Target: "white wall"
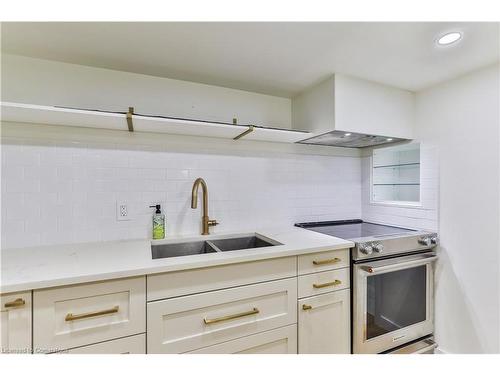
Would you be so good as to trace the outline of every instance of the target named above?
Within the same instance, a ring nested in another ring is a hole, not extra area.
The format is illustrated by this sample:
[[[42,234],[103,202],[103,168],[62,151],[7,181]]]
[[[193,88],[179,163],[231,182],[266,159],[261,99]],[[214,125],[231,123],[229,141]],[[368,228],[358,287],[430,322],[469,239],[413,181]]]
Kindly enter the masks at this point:
[[[237,118],[239,124],[252,124],[286,128],[291,128],[291,99],[190,82],[131,73],[6,54],[1,54],[2,83],[1,92],[3,101],[117,111],[127,111],[129,106],[135,107],[135,113],[227,122],[231,123],[233,118]]]
[[[417,138],[426,144],[439,150],[440,178],[439,212],[440,258],[436,275],[436,337],[442,351],[454,353],[499,353],[500,320],[499,299],[499,255],[500,251],[499,230],[499,180],[500,176],[499,153],[499,107],[500,99],[499,90],[500,80],[498,64],[431,88],[417,94]]]
[[[397,207],[389,205],[374,204],[370,202],[370,178],[371,156],[364,156],[362,162],[362,215],[364,220],[437,231],[440,237],[439,258],[435,277],[436,283],[436,337],[441,351],[452,353],[498,353],[500,349],[500,276],[500,123],[499,66],[492,66],[417,93],[416,141],[421,142],[421,183],[422,205],[418,207]]]

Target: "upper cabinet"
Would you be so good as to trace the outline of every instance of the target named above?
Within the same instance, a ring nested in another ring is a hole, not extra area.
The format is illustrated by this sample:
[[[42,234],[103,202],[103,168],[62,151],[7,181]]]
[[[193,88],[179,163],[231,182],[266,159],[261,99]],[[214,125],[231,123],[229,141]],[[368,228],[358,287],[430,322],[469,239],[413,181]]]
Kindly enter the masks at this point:
[[[394,142],[413,138],[415,99],[412,92],[344,75],[336,74],[325,81],[293,98],[292,103],[292,124],[295,129],[312,132],[314,136],[299,143],[303,143],[350,147],[364,147]]]

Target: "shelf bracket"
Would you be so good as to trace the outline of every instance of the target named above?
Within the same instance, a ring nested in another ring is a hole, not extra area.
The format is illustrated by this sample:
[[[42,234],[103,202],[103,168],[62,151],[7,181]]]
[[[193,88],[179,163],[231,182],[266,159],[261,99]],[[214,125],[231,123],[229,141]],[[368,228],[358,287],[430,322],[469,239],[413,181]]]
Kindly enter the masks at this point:
[[[254,128],[254,126],[253,125],[249,125],[248,129],[243,132],[232,139],[234,140],[238,140],[243,137],[247,135],[252,132],[253,132]]]
[[[126,118],[129,132],[133,132],[134,130],[132,118],[133,112],[134,114],[134,109],[133,107],[129,107],[128,111],[126,114]]]

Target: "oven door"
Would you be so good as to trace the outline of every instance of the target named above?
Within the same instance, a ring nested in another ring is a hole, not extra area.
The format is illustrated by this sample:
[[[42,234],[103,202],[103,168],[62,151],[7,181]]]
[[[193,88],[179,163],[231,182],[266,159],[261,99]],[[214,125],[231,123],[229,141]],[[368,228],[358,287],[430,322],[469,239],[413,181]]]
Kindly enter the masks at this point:
[[[434,261],[438,258],[434,252],[426,253],[364,263],[354,265],[353,278],[353,353],[379,353],[432,333],[434,328],[434,306],[433,285]]]

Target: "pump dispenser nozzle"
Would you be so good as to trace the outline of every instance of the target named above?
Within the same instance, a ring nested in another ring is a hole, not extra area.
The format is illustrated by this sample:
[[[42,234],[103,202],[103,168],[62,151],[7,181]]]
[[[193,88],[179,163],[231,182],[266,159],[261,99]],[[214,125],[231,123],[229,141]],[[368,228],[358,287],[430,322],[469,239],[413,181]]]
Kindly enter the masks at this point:
[[[159,204],[150,206],[148,207],[152,208],[156,208],[156,212],[154,213],[159,214],[161,214],[161,206],[162,205]]]

